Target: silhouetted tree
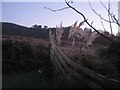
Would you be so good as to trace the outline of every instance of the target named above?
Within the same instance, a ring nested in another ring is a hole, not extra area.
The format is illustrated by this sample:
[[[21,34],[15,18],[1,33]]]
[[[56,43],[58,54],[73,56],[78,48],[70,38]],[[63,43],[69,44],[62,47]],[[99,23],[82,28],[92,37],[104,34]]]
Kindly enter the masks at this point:
[[[41,29],[42,27],[42,25],[39,25],[36,27]]]
[[[37,24],[36,24],[31,27],[33,28],[37,28]]]
[[[44,29],[48,29],[48,28],[45,24]]]

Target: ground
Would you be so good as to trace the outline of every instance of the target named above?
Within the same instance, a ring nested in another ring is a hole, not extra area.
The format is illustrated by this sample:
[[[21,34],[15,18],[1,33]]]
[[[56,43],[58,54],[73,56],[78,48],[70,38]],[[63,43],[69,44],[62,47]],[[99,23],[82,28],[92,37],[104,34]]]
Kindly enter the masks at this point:
[[[77,81],[73,82],[74,81],[70,82],[63,78],[58,75],[53,65],[50,61],[49,52],[49,40],[38,39],[25,37],[15,36],[3,36],[2,46],[3,44],[2,51],[2,69],[3,73],[2,78],[2,85],[3,89],[6,88],[76,88],[74,87],[84,88],[88,87],[82,83]],[[70,44],[68,46],[65,42],[64,44],[67,46],[61,46],[60,48],[65,55],[71,60],[92,70],[106,76],[112,78],[120,80],[119,79],[119,75],[115,66],[111,63],[109,58],[102,59],[98,54],[96,56],[94,51],[92,54],[85,52],[81,52],[78,47],[76,48],[71,48],[70,45],[71,45],[70,42],[66,42]],[[109,52],[108,55],[110,54]]]
[[[54,67],[50,61],[49,54],[48,41],[39,39],[29,38],[17,36],[3,36],[3,44],[2,42],[3,47],[2,50],[3,52],[2,57],[3,55],[2,62],[2,69],[3,73],[2,78],[2,87],[3,89],[8,88],[73,88],[77,87],[84,88],[87,86],[81,83],[79,85],[78,82],[70,82],[65,79],[64,78],[59,76]]]

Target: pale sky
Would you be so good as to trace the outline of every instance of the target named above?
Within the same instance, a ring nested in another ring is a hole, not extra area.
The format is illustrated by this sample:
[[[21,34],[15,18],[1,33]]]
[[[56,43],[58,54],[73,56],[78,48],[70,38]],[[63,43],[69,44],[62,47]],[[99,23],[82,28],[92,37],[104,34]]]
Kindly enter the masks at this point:
[[[61,20],[64,28],[66,25],[66,27],[71,25],[75,23],[76,20],[78,20],[78,24],[84,19],[77,13],[73,10],[71,9],[67,9],[57,12],[53,12],[49,10],[43,8],[46,7],[53,9],[59,9],[67,6],[64,1],[64,0],[61,2],[55,1],[57,0],[52,0],[48,2],[44,0],[40,1],[42,0],[27,0],[23,2],[19,2],[14,0],[2,0],[2,22],[9,22],[25,26],[30,27],[35,24],[45,26],[43,25],[47,25],[49,27],[56,27],[56,25],[60,25]],[[103,31],[103,28],[100,21],[100,18],[95,14],[93,12],[90,8],[88,1],[88,0],[79,0],[79,1],[80,2],[75,2],[70,5],[74,6],[77,9],[84,14],[90,23],[93,21],[93,25],[97,30],[102,29]],[[90,1],[93,8],[100,14],[105,18],[108,19],[106,10],[104,8],[100,3],[99,0],[95,0],[93,3],[93,0],[89,0]],[[118,17],[118,0],[111,0],[112,10],[114,14]],[[114,24],[113,25],[113,32],[115,35],[118,31],[118,26]],[[110,31],[109,25],[110,24],[103,21],[105,28],[108,31]],[[110,0],[105,0],[107,1],[103,2],[107,8],[108,1]],[[83,28],[86,27],[90,27],[86,24],[84,24]],[[78,0],[72,0],[74,1],[78,1]],[[33,1],[35,2],[32,2]]]

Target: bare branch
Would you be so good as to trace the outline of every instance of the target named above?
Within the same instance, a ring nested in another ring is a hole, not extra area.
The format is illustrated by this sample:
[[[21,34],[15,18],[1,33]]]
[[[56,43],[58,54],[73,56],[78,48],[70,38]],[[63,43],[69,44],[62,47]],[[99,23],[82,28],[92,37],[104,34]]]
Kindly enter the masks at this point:
[[[102,21],[102,20],[101,18],[101,23],[104,30],[105,31],[106,31],[104,25]]]
[[[83,17],[84,21],[85,22],[95,31],[100,35],[105,38],[112,43],[114,42],[108,37],[107,37],[99,32],[98,30],[91,25],[88,21],[88,19],[86,19],[86,18],[83,13],[82,13],[68,3],[70,3],[70,1],[66,2],[68,1],[65,0],[65,4],[66,3],[68,7],[65,7],[60,9],[54,10],[49,8],[43,7],[46,9],[50,10],[54,12],[59,11],[70,8],[72,9]],[[101,17],[102,16],[98,14],[96,14],[104,20],[104,21],[108,22],[110,21],[108,21]],[[72,3],[72,2],[71,1],[71,3]]]
[[[94,13],[98,16],[103,20],[109,23],[110,21],[105,19],[100,15],[102,14],[98,14],[92,7],[90,1],[89,3],[90,7]],[[113,23],[115,22],[110,22]]]
[[[43,8],[50,10],[54,12],[64,10],[64,9],[68,9],[70,7],[66,7],[59,9],[54,10],[46,7]]]
[[[103,3],[103,2],[100,1],[102,0],[99,0],[102,6],[103,4],[103,6],[107,11],[108,9],[107,8]]]
[[[113,34],[112,29],[111,19],[112,15],[111,16],[110,9],[111,9],[110,6],[110,0],[109,1],[108,8],[107,12],[108,11],[109,24],[110,24],[111,34]]]
[[[107,10],[107,7],[103,4],[104,3],[100,1],[102,0],[99,0],[101,4],[106,10],[107,11],[109,12],[108,13],[112,16],[114,15],[109,11],[108,10],[110,6],[111,6],[110,1],[110,0],[109,1],[109,6]]]
[[[65,3],[72,9],[82,16],[85,22],[93,29],[100,35],[107,39],[108,40],[112,43],[114,42],[109,38],[105,36],[102,34],[89,23],[83,13],[79,12],[76,8],[73,7],[65,0]]]
[[[91,23],[92,26],[93,22],[93,20]]]
[[[113,13],[111,13],[111,7],[112,7],[110,3],[110,0],[109,0],[108,7],[108,8],[103,4],[104,3],[100,1],[102,0],[99,0],[101,4],[105,9],[108,13],[108,18],[109,20],[104,19],[101,15],[102,14],[98,14],[92,7],[90,3],[89,1],[89,3],[90,7],[95,14],[101,18],[99,19],[101,19],[109,23],[111,32],[111,35],[113,33],[112,30],[112,23],[114,23],[118,25],[119,27],[120,25],[120,24]],[[101,21],[102,25],[103,27],[103,23]]]
[[[115,15],[113,15],[113,17],[116,22],[116,24],[120,26],[120,23],[117,21],[120,21],[116,19]]]
[[[114,14],[110,13],[110,11],[108,12],[111,16],[111,20],[112,18],[113,23],[115,23],[120,26],[120,24],[116,18]],[[107,11],[108,11],[107,7],[103,4],[104,3],[100,1],[102,0],[99,0],[100,2]],[[110,3],[110,1],[108,2]],[[110,4],[110,5],[111,5],[112,4]],[[115,20],[115,21],[114,22],[114,20]]]

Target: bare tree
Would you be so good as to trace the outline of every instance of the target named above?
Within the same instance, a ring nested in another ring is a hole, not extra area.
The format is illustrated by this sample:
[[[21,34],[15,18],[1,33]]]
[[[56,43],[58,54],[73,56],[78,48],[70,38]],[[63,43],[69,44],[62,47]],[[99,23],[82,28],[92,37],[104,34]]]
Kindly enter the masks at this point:
[[[71,1],[67,1],[65,0],[65,2],[68,7],[66,7],[59,9],[54,10],[49,8],[43,7],[46,9],[48,9],[54,12],[59,11],[66,9],[72,9],[82,17],[87,25],[88,25],[96,32],[103,37],[107,39],[110,43],[114,43],[114,41],[108,37],[99,32],[94,26],[92,26],[93,21],[92,23],[89,23],[87,19],[83,13],[79,11],[74,7],[71,5],[70,6]],[[112,13],[111,13],[109,9],[110,9],[110,0],[109,2],[109,6],[108,4],[109,8],[108,10],[104,5],[105,9],[106,8],[110,18],[110,20],[107,20],[102,17],[100,13],[99,15],[93,8],[93,10],[97,16],[98,15],[101,19],[102,20],[103,20],[109,23],[110,23],[110,28],[111,26],[111,24],[114,23],[120,26],[120,22],[119,24],[118,19],[116,19],[116,16]],[[100,1],[103,6],[104,4]],[[112,32],[112,27],[111,29],[111,34]],[[73,3],[73,2],[72,1],[72,3]],[[101,23],[102,23],[102,22],[101,21]],[[103,25],[103,27],[104,27],[104,26]],[[104,28],[104,30],[105,30],[105,29]]]
[[[108,9],[107,8],[103,3],[103,2],[100,1],[102,0],[99,0],[100,2],[106,10],[110,16],[112,21],[110,21],[103,19],[104,20],[107,22],[116,23],[119,27],[120,25],[120,24],[116,18],[115,16],[117,16],[115,14],[111,13],[111,9],[110,6],[111,8],[110,0],[109,0]]]
[[[107,39],[108,40],[112,43],[114,42],[108,37],[107,37],[99,32],[96,28],[91,25],[86,18],[83,13],[82,13],[72,6],[71,7],[69,0],[68,2],[65,0],[65,2],[68,6],[69,7],[75,11],[82,16],[85,22],[94,30],[100,35]]]
[[[116,20],[115,14],[112,13],[111,6],[112,8],[110,1],[111,0],[109,0],[108,7],[108,8],[103,4],[104,3],[99,0],[102,6],[104,7],[108,14],[108,20],[104,18],[103,18],[101,14],[97,13],[95,9],[93,9],[91,3],[89,1],[89,5],[92,11],[101,19],[101,23],[103,27],[104,31],[105,30],[102,20],[108,23],[109,23],[111,32],[111,34],[113,34],[112,25],[112,23],[114,23],[118,25],[119,27],[120,25],[120,24],[117,19]]]
[[[93,12],[98,16],[99,16],[100,20],[101,18],[101,23],[104,29],[105,30],[102,20],[104,20],[104,21],[109,23],[111,32],[111,34],[113,34],[112,27],[112,23],[115,21],[111,20],[113,18],[111,12],[110,13],[111,9],[110,4],[111,6],[110,1],[111,0],[109,0],[108,9],[107,8],[102,2],[100,2],[106,10],[108,12],[108,16],[109,20],[104,19],[101,14],[98,14],[95,10],[94,8],[93,10],[91,3],[89,2],[90,7]]]

